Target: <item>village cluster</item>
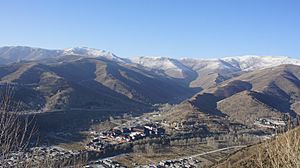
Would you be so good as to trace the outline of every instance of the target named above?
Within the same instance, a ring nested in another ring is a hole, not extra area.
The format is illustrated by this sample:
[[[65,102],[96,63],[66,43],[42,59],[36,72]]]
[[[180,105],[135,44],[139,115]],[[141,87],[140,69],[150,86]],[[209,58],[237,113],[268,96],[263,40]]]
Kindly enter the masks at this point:
[[[167,160],[159,162],[157,165],[151,165],[153,164],[140,166],[136,167],[138,168],[196,168],[200,161],[196,159],[192,158],[186,158],[182,159],[172,160]]]
[[[137,166],[134,168],[196,168],[200,161],[196,159],[192,158],[182,158],[184,159],[171,160],[167,160],[159,162],[157,165],[151,164],[147,165]],[[103,159],[105,160],[100,160],[91,162],[87,165],[84,166],[84,168],[103,168],[107,167],[118,168],[127,168],[119,163],[110,159]]]
[[[100,151],[106,147],[110,145],[117,144],[134,141],[147,137],[159,137],[165,135],[165,130],[162,128],[156,125],[152,124],[146,124],[142,126],[137,126],[126,128],[128,127],[118,129],[114,129],[107,131],[98,133],[94,131],[90,133],[92,133],[94,138],[89,142],[86,146],[87,149]]]
[[[12,153],[8,159],[3,163],[6,164],[1,166],[8,167],[14,167],[21,163],[25,163],[26,162],[30,163],[30,165],[35,166],[48,160],[55,161],[63,160],[77,157],[81,154],[78,152],[68,151],[62,148],[54,146],[50,146],[52,147],[38,147],[30,148],[28,151],[24,152]]]
[[[126,167],[121,165],[117,162],[110,159],[103,159],[105,160],[100,160],[91,162],[87,165],[86,165],[82,168],[108,168],[106,167],[113,168],[126,168]]]

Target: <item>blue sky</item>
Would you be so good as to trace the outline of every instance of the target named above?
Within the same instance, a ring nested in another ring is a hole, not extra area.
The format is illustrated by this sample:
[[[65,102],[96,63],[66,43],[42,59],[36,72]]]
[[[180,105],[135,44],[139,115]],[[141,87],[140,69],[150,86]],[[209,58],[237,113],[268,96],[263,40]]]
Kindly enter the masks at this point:
[[[145,55],[155,56],[207,58],[252,54],[261,55],[284,55],[300,59],[300,1],[296,0],[104,0],[18,0],[2,0],[0,7],[0,46],[15,45],[22,45],[46,48],[64,48],[82,46],[108,50],[122,57],[138,56]]]

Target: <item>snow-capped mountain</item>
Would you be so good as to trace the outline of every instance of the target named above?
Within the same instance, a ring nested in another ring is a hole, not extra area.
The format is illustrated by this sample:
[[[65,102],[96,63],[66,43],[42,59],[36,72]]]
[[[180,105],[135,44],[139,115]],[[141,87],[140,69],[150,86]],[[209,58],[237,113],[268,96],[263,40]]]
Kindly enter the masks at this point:
[[[160,71],[171,77],[178,78],[186,78],[190,74],[192,70],[188,67],[183,64],[178,60],[170,58],[164,57],[148,57],[142,56],[144,57],[137,57],[129,58],[130,62],[133,63],[137,64],[144,67],[149,68],[155,71]]]
[[[219,59],[194,59],[192,58],[176,59],[164,57],[150,57],[146,56],[129,58],[129,59],[119,57],[112,53],[108,51],[85,47],[80,47],[61,49],[55,49],[55,50],[22,46],[10,46],[6,47],[0,47],[0,61],[5,63],[10,62],[15,62],[23,60],[35,60],[60,57],[68,55],[74,55],[78,56],[95,58],[100,57],[108,59],[114,61],[138,64],[145,67],[158,70],[169,71],[175,71],[179,73],[184,73],[185,71],[189,71],[194,68],[202,68],[214,70],[217,69],[230,69],[234,70],[247,71],[266,68],[279,65],[286,64],[291,64],[300,65],[300,60],[291,58],[284,56],[261,56],[251,55],[232,57],[227,57]]]
[[[186,58],[182,58],[184,59],[180,59],[180,63],[181,62],[185,65],[194,69],[198,69],[215,70],[217,69],[222,70],[230,69],[235,70],[240,70],[240,69],[225,61],[221,59],[202,59]]]
[[[74,55],[90,57],[92,58],[103,57],[109,60],[121,62],[123,62],[126,60],[117,56],[111,52],[105,50],[101,50],[92,48],[84,47],[76,47],[74,48],[69,48],[62,50],[62,55]]]
[[[254,70],[267,68],[285,64],[289,64],[300,65],[300,60],[295,59],[284,56],[261,56],[249,55],[245,55],[247,56],[231,57],[227,57],[220,60],[222,60],[243,71],[249,71]]]
[[[69,55],[73,55],[78,56],[94,58],[105,58],[109,60],[120,62],[126,62],[126,59],[121,58],[110,52],[103,50],[96,49],[84,47],[79,47],[63,49],[58,49],[52,50],[48,49],[36,48],[24,46],[11,46],[7,47],[0,47],[0,63],[3,64],[16,62],[23,61],[34,61],[46,59],[57,58]]]
[[[50,57],[53,58],[58,56],[61,55],[61,51],[57,50],[53,50],[37,48],[22,46],[10,46],[8,47],[1,47],[0,50],[0,60],[1,64],[6,63],[18,62],[24,60],[34,60],[50,58]]]
[[[193,87],[198,87],[207,88],[223,81],[232,77],[241,71],[239,69],[224,61],[219,59],[206,59],[208,60],[201,59],[183,58],[185,59],[180,59],[181,63],[182,63],[186,66],[191,68],[197,74],[195,78],[190,82],[190,86]]]
[[[189,58],[175,59],[163,57],[139,57],[129,58],[131,62],[153,69],[161,70],[166,71],[170,70],[179,72],[190,71],[191,69],[196,70],[204,70],[211,71],[222,70],[235,72],[240,71],[249,71],[267,68],[281,65],[285,64],[289,64],[300,65],[300,60],[283,56],[267,56],[245,55],[247,56],[228,57],[217,59],[199,59]]]
[[[190,67],[191,66],[195,67],[215,70],[216,69],[229,69],[241,71],[248,71],[267,68],[281,65],[285,64],[289,64],[300,65],[300,60],[284,56],[264,56],[250,55],[246,55],[244,56],[228,57],[217,59],[202,59],[186,58],[180,59],[180,61],[186,64],[188,63]]]
[[[247,55],[249,56],[229,57],[218,59],[192,59],[190,58],[180,59],[181,63],[182,63],[188,67],[192,68],[198,75],[190,84],[191,87],[198,87],[207,88],[238,75],[246,71],[250,71],[263,69],[277,66],[285,64],[289,64],[300,65],[300,60],[295,59],[283,56],[255,56]]]
[[[198,87],[207,88],[238,75],[245,71],[250,71],[273,67],[285,64],[289,64],[300,65],[300,60],[295,59],[283,56],[264,56],[246,55],[248,56],[229,57],[218,59],[196,59],[192,58],[174,59],[162,57],[140,57],[130,58],[131,62],[149,68],[153,70],[158,70],[163,72],[170,77],[175,78],[184,79],[188,82],[191,87]]]

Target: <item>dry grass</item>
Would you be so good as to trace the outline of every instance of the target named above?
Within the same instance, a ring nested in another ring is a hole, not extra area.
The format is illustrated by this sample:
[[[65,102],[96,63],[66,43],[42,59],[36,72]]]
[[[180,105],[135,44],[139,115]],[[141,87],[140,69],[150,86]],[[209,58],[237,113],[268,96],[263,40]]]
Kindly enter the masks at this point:
[[[275,138],[247,148],[239,151],[233,154],[228,158],[221,163],[215,166],[221,168],[238,168],[242,167],[247,168],[300,168],[300,127],[295,128],[286,133],[282,134]]]
[[[300,168],[300,141],[298,129],[282,135],[278,137],[274,140],[263,144],[263,150],[260,150],[254,159],[257,167],[264,168],[268,167],[273,168]]]

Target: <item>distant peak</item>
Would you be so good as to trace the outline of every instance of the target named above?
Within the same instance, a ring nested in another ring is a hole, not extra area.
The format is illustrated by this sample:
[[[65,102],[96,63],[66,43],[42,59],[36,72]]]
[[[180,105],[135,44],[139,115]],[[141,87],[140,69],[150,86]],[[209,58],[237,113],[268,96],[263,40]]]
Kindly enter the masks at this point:
[[[80,55],[92,57],[102,57],[117,58],[117,56],[111,52],[104,50],[97,49],[93,48],[83,47],[76,47],[72,48],[67,48],[63,50],[64,54]]]
[[[131,57],[134,59],[146,59],[161,60],[169,60],[173,58],[161,56],[139,56],[137,57]]]
[[[283,56],[278,56],[262,55],[243,55],[241,56],[232,56],[221,58],[222,60],[231,59],[244,59],[259,58],[257,59],[262,58],[266,58],[264,59],[271,58],[269,59],[278,58],[286,59],[291,57]]]

